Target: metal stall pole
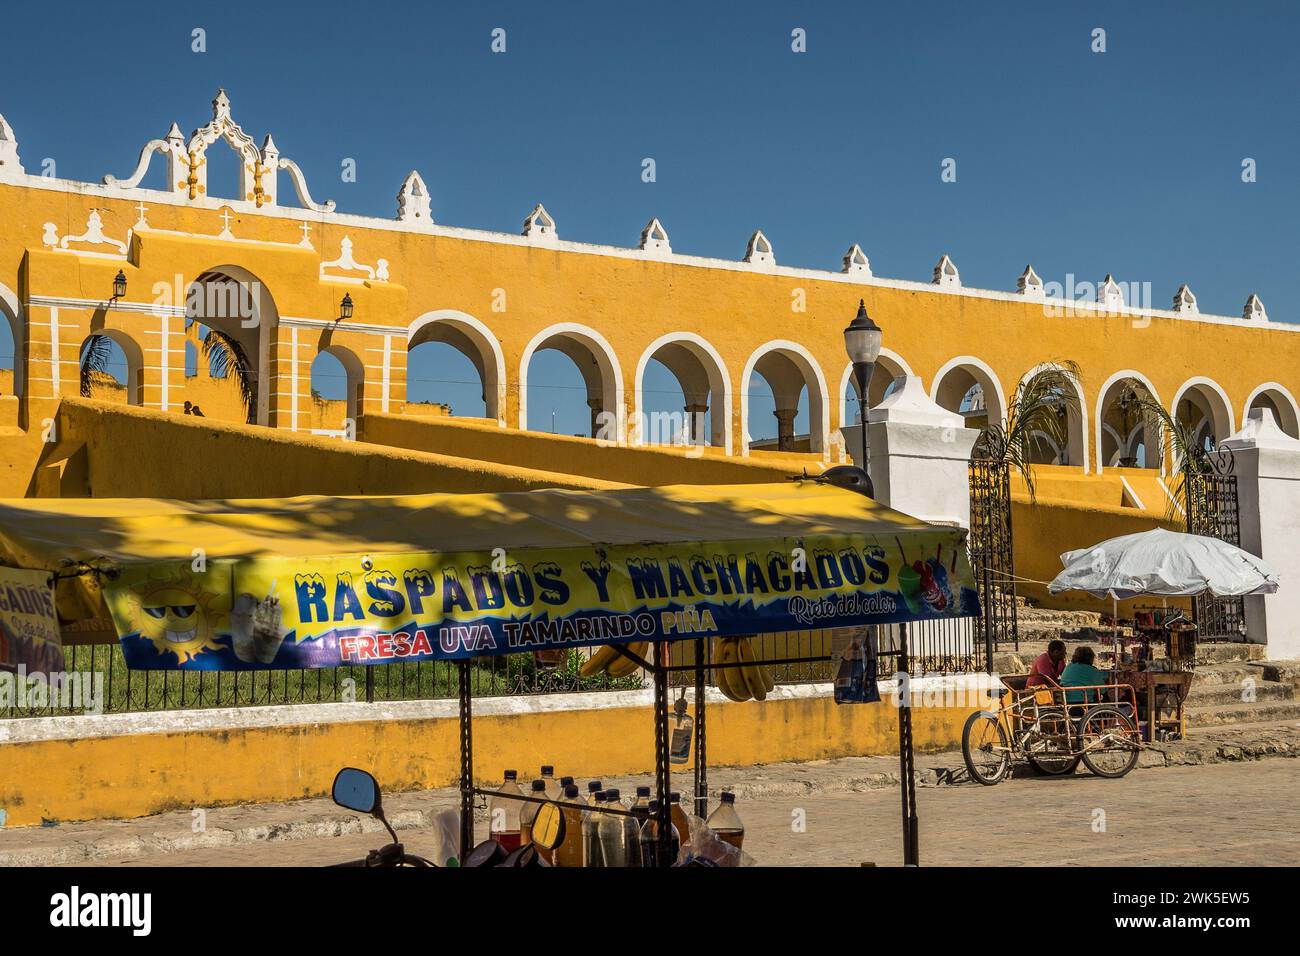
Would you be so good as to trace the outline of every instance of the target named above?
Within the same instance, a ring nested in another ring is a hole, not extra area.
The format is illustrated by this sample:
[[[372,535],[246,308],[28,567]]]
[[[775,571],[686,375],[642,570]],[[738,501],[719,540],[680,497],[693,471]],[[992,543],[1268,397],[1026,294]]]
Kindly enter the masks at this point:
[[[695,753],[694,772],[695,816],[707,820],[708,802],[707,766],[705,713],[706,707],[706,658],[709,653],[710,642],[704,638],[695,639]]]
[[[472,725],[471,665],[468,659],[457,660],[457,671],[459,698],[461,819],[459,864],[464,866],[473,845],[473,815],[474,803],[473,780]]]
[[[671,846],[669,834],[671,823],[671,809],[669,799],[671,787],[669,753],[669,718],[668,667],[670,663],[668,642],[661,640],[654,643],[654,708],[656,797],[658,801],[658,815],[659,841],[657,849],[658,862],[668,861]]]
[[[984,597],[981,607],[985,649],[985,669],[988,674],[993,674],[994,639],[992,610],[991,605],[993,598],[991,571],[986,558],[982,572],[984,588]]]
[[[910,684],[900,685],[899,726],[900,787],[902,793],[903,857],[905,866],[919,866],[919,821],[917,816],[912,729],[910,706]],[[900,679],[904,681],[910,680],[910,665],[908,649],[907,623],[899,624]],[[908,692],[903,694],[904,685]]]

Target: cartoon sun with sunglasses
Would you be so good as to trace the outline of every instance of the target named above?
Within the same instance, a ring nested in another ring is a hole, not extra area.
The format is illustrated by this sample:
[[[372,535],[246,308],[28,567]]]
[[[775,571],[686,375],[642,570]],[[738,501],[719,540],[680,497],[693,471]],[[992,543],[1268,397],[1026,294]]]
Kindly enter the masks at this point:
[[[206,650],[220,651],[221,647],[215,640],[217,609],[212,606],[218,595],[203,590],[200,582],[183,572],[173,580],[151,578],[131,589],[128,597],[132,627],[150,641],[159,654],[175,653],[181,666]]]

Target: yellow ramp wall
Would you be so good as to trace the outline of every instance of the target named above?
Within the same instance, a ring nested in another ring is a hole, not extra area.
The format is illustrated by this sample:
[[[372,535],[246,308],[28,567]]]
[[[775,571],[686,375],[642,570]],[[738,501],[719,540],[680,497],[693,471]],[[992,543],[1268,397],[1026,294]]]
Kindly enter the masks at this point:
[[[451,786],[459,777],[459,740],[454,700],[332,705],[0,721],[0,786],[0,805],[10,826],[38,825],[42,822],[136,817],[177,809],[324,796],[338,768],[351,764],[372,771],[387,791]],[[601,694],[600,706],[579,707],[595,695],[477,700],[473,734],[476,775],[481,783],[497,780],[503,768],[515,767],[525,774],[545,762],[580,778],[654,773],[653,730],[648,690]],[[897,752],[897,710],[888,699],[869,705],[836,705],[824,685],[781,689],[781,699],[733,704],[710,691],[707,744],[711,765],[742,765]],[[924,752],[957,747],[969,707],[914,707],[914,746]],[[679,776],[681,789],[689,789],[689,777]],[[690,765],[672,768],[680,776]]]
[[[825,466],[820,456],[786,454],[746,458],[724,456],[716,450],[612,445],[591,439],[501,428],[494,424],[443,418],[366,414],[358,422],[358,437],[366,442],[508,465],[521,466],[603,480],[650,486],[670,484],[730,484],[780,481],[807,468],[812,473],[820,473]]]

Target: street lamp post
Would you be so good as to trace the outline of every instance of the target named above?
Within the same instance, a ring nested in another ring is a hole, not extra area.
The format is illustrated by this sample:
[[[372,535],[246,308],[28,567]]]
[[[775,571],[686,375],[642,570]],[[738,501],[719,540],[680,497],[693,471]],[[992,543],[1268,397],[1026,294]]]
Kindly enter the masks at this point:
[[[860,299],[859,308],[855,318],[844,331],[845,345],[852,364],[858,392],[861,435],[859,466],[867,472],[867,428],[868,388],[881,348],[882,331],[868,315],[864,301]]]

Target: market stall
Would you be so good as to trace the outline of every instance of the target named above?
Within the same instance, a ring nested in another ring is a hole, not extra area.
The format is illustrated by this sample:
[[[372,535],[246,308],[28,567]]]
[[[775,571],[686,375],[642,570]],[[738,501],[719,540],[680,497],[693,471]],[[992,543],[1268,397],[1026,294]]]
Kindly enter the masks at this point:
[[[750,673],[758,666],[831,659],[829,654],[759,660],[749,653],[711,661],[709,643],[769,632],[829,628],[899,625],[896,670],[907,670],[907,622],[977,615],[978,602],[961,529],[931,525],[880,506],[860,494],[811,479],[780,484],[390,497],[317,497],[238,501],[34,500],[0,502],[0,565],[47,574],[63,621],[110,613],[130,668],[160,670],[258,670],[428,660],[458,662],[461,731],[462,858],[472,843],[472,802],[486,792],[474,785],[470,662],[482,656],[604,646],[650,672],[653,681],[656,784],[662,821],[667,829],[670,758],[669,676],[690,670],[696,689],[694,793],[697,815],[707,816],[706,682],[733,685],[724,672]],[[877,700],[875,648],[866,639],[841,652],[847,700]],[[916,861],[916,817],[911,778],[910,719],[904,702],[900,721],[906,860]],[[690,642],[693,661],[673,664],[669,644]]]
[[[1265,561],[1223,540],[1159,529],[1119,537],[1060,555],[1064,568],[1048,587],[1051,594],[1077,589],[1101,598],[1109,597],[1115,609],[1119,600],[1143,596],[1170,598],[1202,596],[1227,597],[1274,593],[1278,587],[1278,575]],[[1183,707],[1192,683],[1196,645],[1196,625],[1177,607],[1142,608],[1136,612],[1131,635],[1120,632],[1117,610],[1113,615],[1112,682],[1133,687],[1137,697],[1139,726],[1144,740],[1181,739],[1186,731]]]

